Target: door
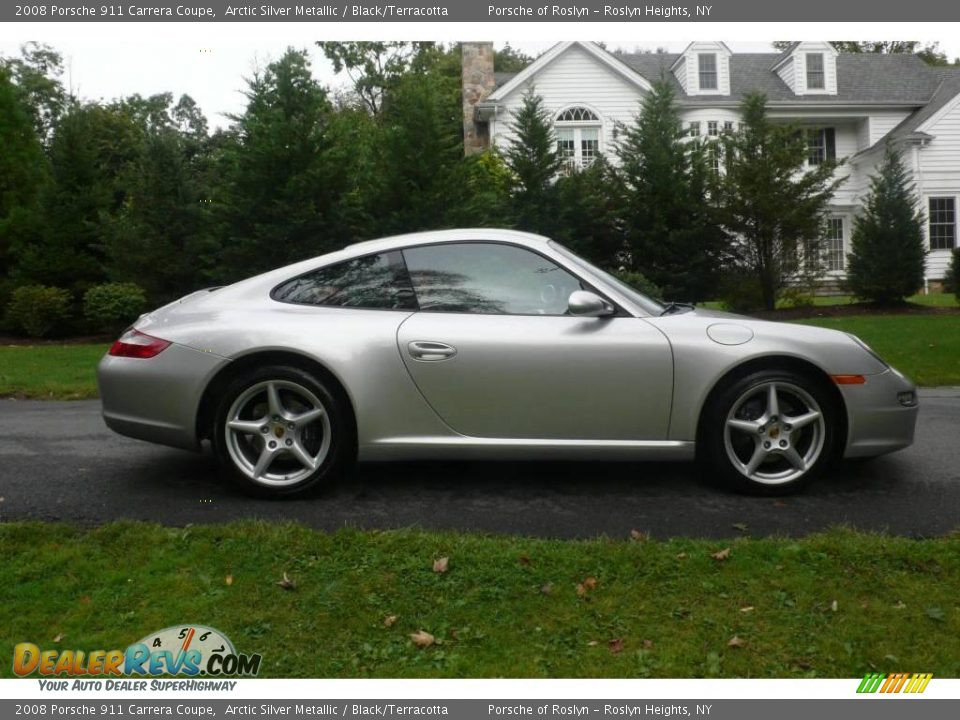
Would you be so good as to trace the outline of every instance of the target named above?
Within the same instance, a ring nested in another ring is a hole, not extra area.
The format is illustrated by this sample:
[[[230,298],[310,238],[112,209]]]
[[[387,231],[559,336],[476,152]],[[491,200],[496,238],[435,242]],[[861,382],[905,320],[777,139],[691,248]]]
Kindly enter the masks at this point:
[[[442,243],[408,249],[403,254],[421,308],[398,328],[398,348],[411,377],[427,401],[449,426],[463,435],[488,438],[598,440],[658,440],[666,438],[672,390],[672,356],[668,342],[658,330],[641,319],[624,315],[602,318],[582,318],[565,315],[569,293],[584,288],[580,280],[549,259],[529,249],[506,243]]]

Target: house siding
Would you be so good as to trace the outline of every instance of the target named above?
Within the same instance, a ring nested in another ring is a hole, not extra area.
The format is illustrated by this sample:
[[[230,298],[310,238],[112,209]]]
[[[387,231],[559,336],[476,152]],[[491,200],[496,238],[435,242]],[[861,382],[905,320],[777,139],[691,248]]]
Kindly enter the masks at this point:
[[[777,72],[778,75],[788,87],[795,90],[795,57],[792,56],[783,62],[783,64],[778,67]]]
[[[544,105],[554,117],[559,111],[572,106],[584,106],[594,111],[601,118],[601,152],[608,157],[612,154],[617,123],[631,124],[639,111],[642,94],[640,88],[619,75],[580,47],[573,45],[534,77],[531,84],[537,94],[543,98]],[[503,98],[496,118],[491,121],[490,134],[493,144],[499,147],[506,147],[515,139],[510,127],[513,121],[513,114],[522,107],[523,97],[529,86],[519,87]]]
[[[890,111],[886,112],[875,112],[870,115],[867,130],[867,141],[860,149],[872,146],[881,140],[891,131],[910,115],[911,111]]]
[[[923,199],[923,208],[925,216],[929,206],[928,201],[930,197],[953,197],[956,210],[960,211],[960,100],[948,106],[945,113],[923,129],[934,138],[925,147],[917,150],[918,160],[917,184]],[[950,250],[932,250],[927,258],[927,276],[932,279],[943,279],[950,261]],[[925,224],[925,235],[929,244],[929,226]],[[956,227],[955,232],[960,231],[960,227]]]

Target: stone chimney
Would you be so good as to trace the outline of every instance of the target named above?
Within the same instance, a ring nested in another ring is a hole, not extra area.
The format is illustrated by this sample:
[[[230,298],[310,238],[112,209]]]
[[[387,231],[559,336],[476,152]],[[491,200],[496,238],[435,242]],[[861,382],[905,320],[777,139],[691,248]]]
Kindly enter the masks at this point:
[[[495,88],[493,42],[462,42],[462,90],[463,112],[463,135],[465,156],[481,152],[489,147],[489,136],[487,123],[478,124],[475,118],[475,106],[489,96]]]

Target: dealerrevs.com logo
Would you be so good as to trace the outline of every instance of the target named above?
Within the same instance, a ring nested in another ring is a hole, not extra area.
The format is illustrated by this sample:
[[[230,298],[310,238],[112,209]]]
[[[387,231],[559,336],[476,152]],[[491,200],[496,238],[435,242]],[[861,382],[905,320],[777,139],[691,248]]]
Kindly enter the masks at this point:
[[[26,677],[35,674],[45,677],[65,676],[69,677],[88,676],[96,677],[177,676],[254,676],[258,674],[262,657],[258,654],[243,654],[236,651],[233,644],[224,634],[213,628],[199,625],[170,626],[149,635],[123,649],[99,650],[42,649],[36,644],[28,642],[19,643],[14,647],[13,670],[17,677]]]
[[[868,673],[863,679],[857,689],[857,693],[880,693],[884,694],[899,693],[914,694],[923,693],[933,676],[931,673]]]

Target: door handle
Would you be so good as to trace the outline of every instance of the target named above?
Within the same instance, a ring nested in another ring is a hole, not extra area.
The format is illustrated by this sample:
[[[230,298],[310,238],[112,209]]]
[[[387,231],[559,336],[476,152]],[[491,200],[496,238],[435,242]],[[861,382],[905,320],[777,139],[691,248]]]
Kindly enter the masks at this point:
[[[449,359],[453,357],[457,354],[457,349],[444,343],[429,341],[413,341],[408,344],[408,349],[409,353],[414,359],[422,361],[437,361]]]

